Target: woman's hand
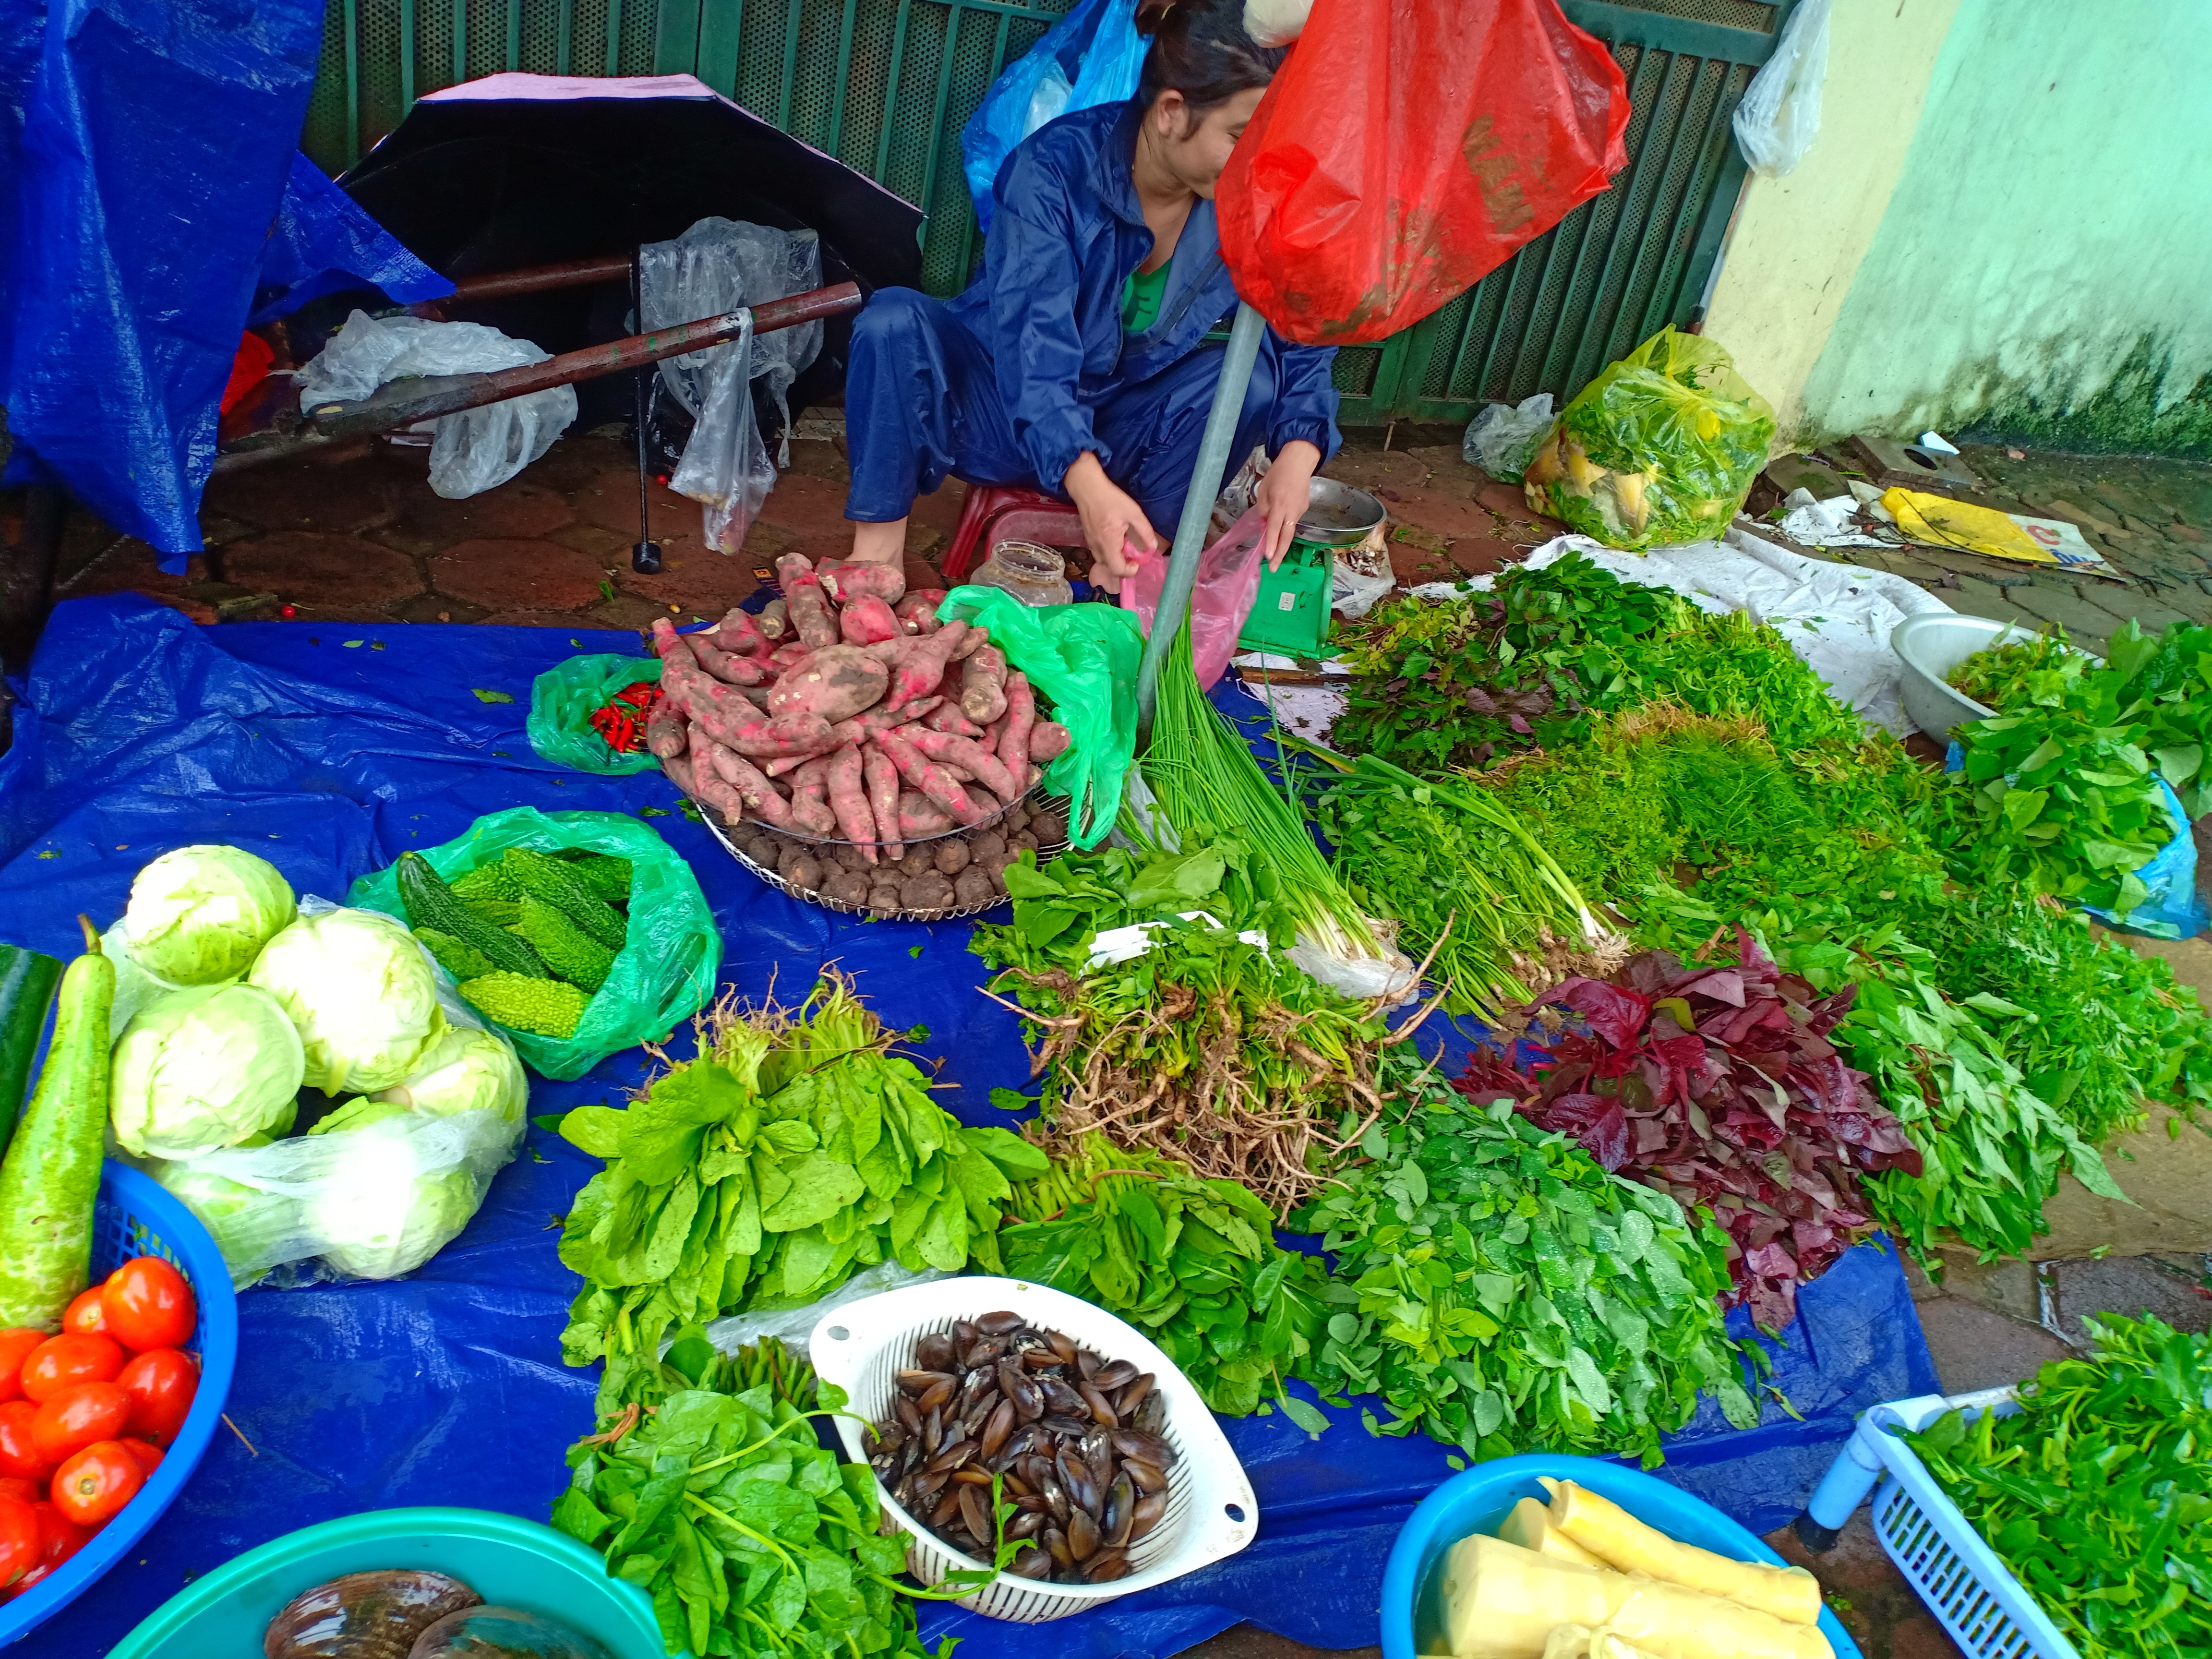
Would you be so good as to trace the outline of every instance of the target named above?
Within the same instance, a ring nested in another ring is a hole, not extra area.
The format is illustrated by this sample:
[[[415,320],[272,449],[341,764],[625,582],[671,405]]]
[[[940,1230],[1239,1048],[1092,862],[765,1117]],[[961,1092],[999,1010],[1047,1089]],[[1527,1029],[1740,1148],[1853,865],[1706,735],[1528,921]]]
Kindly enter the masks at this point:
[[[1061,487],[1079,512],[1087,545],[1094,556],[1090,581],[1109,593],[1119,594],[1121,580],[1135,572],[1135,554],[1127,549],[1130,543],[1139,551],[1160,551],[1160,541],[1139,506],[1107,477],[1095,453],[1086,451],[1067,469]]]
[[[1297,526],[1309,506],[1310,481],[1322,457],[1316,445],[1303,440],[1286,442],[1255,488],[1255,502],[1266,514],[1267,526],[1263,546],[1268,570],[1277,569],[1294,537]]]

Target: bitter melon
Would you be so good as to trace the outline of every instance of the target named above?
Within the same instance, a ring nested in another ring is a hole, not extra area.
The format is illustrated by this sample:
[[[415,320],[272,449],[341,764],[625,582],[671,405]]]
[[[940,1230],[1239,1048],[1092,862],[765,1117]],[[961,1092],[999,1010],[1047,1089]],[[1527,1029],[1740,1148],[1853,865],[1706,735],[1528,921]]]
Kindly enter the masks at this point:
[[[564,912],[528,894],[520,901],[520,920],[512,931],[534,951],[556,976],[595,993],[604,984],[617,954],[586,935]]]
[[[547,977],[545,969],[520,940],[472,915],[420,853],[403,853],[397,865],[397,883],[410,927],[427,928],[463,941],[495,964],[498,969],[526,976]]]
[[[588,994],[577,987],[562,981],[504,972],[496,972],[462,982],[459,988],[465,1000],[495,1023],[511,1029],[564,1040],[574,1036],[589,1000]]]
[[[570,917],[585,933],[611,951],[621,950],[627,936],[624,919],[591,893],[567,864],[544,854],[521,848],[509,848],[505,861],[522,891],[558,908]]]

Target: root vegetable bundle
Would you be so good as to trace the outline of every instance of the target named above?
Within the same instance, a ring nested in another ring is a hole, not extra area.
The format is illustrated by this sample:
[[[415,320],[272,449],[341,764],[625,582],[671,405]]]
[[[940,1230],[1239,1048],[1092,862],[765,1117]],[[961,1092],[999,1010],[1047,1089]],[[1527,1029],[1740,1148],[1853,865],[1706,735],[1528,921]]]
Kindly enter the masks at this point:
[[[980,627],[936,621],[937,590],[908,591],[897,569],[785,555],[776,564],[785,597],[757,617],[732,610],[714,629],[684,635],[665,618],[654,623],[651,643],[663,661],[662,698],[647,726],[647,743],[672,781],[732,828],[750,817],[791,836],[857,845],[869,864],[902,859],[906,843],[993,820],[1024,795],[1072,739],[1065,726],[1037,718],[1034,690]]]

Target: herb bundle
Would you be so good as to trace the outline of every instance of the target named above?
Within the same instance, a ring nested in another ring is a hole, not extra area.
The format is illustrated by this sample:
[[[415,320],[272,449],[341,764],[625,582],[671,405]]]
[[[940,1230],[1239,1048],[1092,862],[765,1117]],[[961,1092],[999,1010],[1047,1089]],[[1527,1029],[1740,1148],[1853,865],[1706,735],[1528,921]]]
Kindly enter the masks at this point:
[[[559,1256],[586,1279],[562,1340],[568,1364],[607,1363],[599,1395],[603,1411],[677,1386],[656,1357],[668,1329],[749,1306],[803,1305],[885,1258],[956,1272],[973,1259],[997,1269],[994,1236],[1014,1179],[1030,1179],[1047,1168],[1046,1156],[1006,1129],[964,1127],[929,1098],[927,1082],[910,1061],[887,1054],[893,1037],[834,974],[798,1010],[720,1004],[697,1024],[698,1056],[655,1078],[627,1109],[582,1106],[561,1119],[562,1137],[608,1165],[580,1189],[564,1223]]]
[[[905,1570],[907,1534],[882,1534],[875,1475],[866,1464],[842,1464],[817,1442],[812,1419],[843,1407],[842,1391],[817,1384],[803,1363],[773,1344],[725,1358],[693,1330],[671,1348],[670,1362],[683,1384],[648,1415],[629,1408],[611,1428],[579,1441],[568,1453],[572,1480],[553,1505],[552,1525],[606,1554],[609,1573],[641,1587],[651,1597],[667,1653],[758,1659],[868,1659],[880,1654],[931,1659],[897,1575]]]
[[[2179,1334],[2158,1320],[2106,1316],[2086,1322],[2094,1341],[2094,1357],[2051,1362],[2021,1394],[2019,1413],[2006,1416],[1948,1412],[1906,1438],[1954,1503],[2086,1659],[2192,1659],[2212,1650],[2212,1339]]]
[[[2054,624],[2051,630],[2014,638],[2010,631],[1998,635],[1998,642],[1971,653],[1945,676],[1945,683],[1965,696],[1990,709],[2002,711],[2023,700],[2035,676],[2054,672],[2076,676],[2087,664],[2079,653],[2069,649],[2063,629]]]
[[[1717,1299],[1726,1283],[1726,1239],[1708,1220],[1688,1218],[1672,1197],[1607,1174],[1566,1136],[1540,1131],[1502,1102],[1478,1105],[1423,1075],[1411,1058],[1393,1057],[1390,1079],[1416,1103],[1400,1123],[1371,1125],[1360,1142],[1368,1160],[1343,1171],[1343,1182],[1299,1212],[1296,1224],[1321,1232],[1337,1261],[1326,1337],[1300,1373],[1338,1405],[1346,1393],[1379,1392],[1395,1417],[1369,1430],[1399,1436],[1418,1430],[1479,1460],[1538,1449],[1638,1455],[1648,1468],[1662,1461],[1661,1436],[1688,1422],[1702,1390],[1713,1393],[1730,1422],[1748,1428],[1759,1413],[1744,1385],[1744,1360],[1764,1364],[1758,1348],[1741,1349],[1724,1334]]]
[[[1545,999],[1582,1014],[1588,1030],[1559,1036],[1547,1056],[1531,1064],[1532,1081],[1480,1050],[1461,1086],[1479,1097],[1503,1091],[1540,1127],[1571,1134],[1604,1166],[1711,1212],[1730,1239],[1731,1300],[1745,1300],[1762,1328],[1779,1332],[1794,1315],[1796,1285],[1826,1270],[1870,1220],[1860,1177],[1890,1169],[1918,1175],[1923,1159],[1898,1122],[1827,1038],[1851,1006],[1855,986],[1822,998],[1805,979],[1782,972],[1750,937],[1740,933],[1735,964],[1687,967],[1664,951],[1635,957],[1613,981],[1568,980]]]
[[[1024,1218],[1003,1229],[1000,1243],[1008,1274],[1078,1295],[1146,1329],[1217,1413],[1249,1415],[1270,1396],[1310,1432],[1327,1428],[1327,1418],[1283,1389],[1282,1381],[1318,1342],[1328,1312],[1319,1297],[1327,1275],[1320,1259],[1282,1249],[1273,1241],[1272,1213],[1237,1182],[1198,1179],[1174,1161],[1122,1151],[1095,1133],[1086,1138],[1079,1160],[1061,1163],[1019,1192],[1016,1206]]]

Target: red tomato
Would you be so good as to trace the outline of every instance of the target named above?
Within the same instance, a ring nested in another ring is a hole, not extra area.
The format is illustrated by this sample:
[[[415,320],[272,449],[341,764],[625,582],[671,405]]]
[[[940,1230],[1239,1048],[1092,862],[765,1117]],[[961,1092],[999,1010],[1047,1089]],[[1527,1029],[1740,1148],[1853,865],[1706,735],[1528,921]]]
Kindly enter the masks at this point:
[[[139,1465],[143,1474],[150,1478],[165,1455],[161,1449],[143,1439],[125,1437],[118,1441]]]
[[[0,1499],[0,1585],[13,1585],[39,1563],[42,1552],[38,1519],[33,1505],[18,1499]]]
[[[53,1462],[39,1453],[31,1427],[39,1408],[27,1401],[0,1403],[0,1476],[42,1483],[52,1474]]]
[[[75,1454],[54,1474],[52,1498],[64,1518],[81,1527],[97,1528],[121,1510],[143,1485],[144,1474],[126,1449],[115,1441],[99,1442]]]
[[[46,1332],[27,1328],[0,1328],[0,1402],[23,1398],[21,1374],[23,1364],[32,1352],[48,1339]]]
[[[41,1548],[40,1565],[49,1568],[57,1567],[76,1554],[94,1535],[89,1529],[74,1524],[63,1516],[54,1504],[41,1500],[32,1505],[38,1518]]]
[[[46,1493],[43,1485],[36,1480],[14,1477],[0,1477],[0,1498],[8,1498],[34,1504],[46,1501]]]
[[[196,1324],[196,1307],[189,1285],[175,1267],[158,1257],[141,1256],[118,1268],[102,1285],[101,1297],[106,1331],[133,1351],[179,1347],[191,1338]]]
[[[33,1402],[42,1402],[65,1386],[88,1381],[112,1382],[122,1368],[125,1358],[122,1347],[112,1336],[98,1334],[66,1334],[44,1340],[23,1359],[21,1372],[22,1395]]]
[[[183,1425],[197,1390],[199,1371],[189,1356],[173,1349],[154,1349],[134,1357],[118,1375],[115,1382],[131,1399],[129,1431],[164,1448],[173,1442]]]
[[[106,1328],[102,1302],[103,1287],[95,1285],[83,1291],[70,1303],[62,1322],[64,1332],[82,1334],[106,1334]]]
[[[88,1382],[72,1385],[53,1395],[39,1406],[32,1422],[32,1436],[40,1455],[57,1465],[93,1443],[113,1439],[123,1432],[133,1411],[133,1398],[113,1382]]]

